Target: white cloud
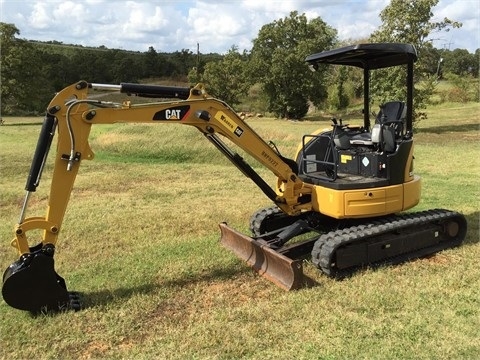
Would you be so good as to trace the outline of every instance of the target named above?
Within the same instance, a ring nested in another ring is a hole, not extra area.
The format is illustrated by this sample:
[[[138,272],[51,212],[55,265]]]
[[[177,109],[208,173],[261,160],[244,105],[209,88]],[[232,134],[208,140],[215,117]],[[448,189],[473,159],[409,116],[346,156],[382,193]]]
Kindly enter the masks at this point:
[[[43,3],[34,3],[33,9],[31,13],[28,17],[28,21],[29,25],[35,29],[46,29],[50,26],[51,20],[48,15],[47,4]]]
[[[435,39],[433,43],[435,47],[440,48],[452,49],[457,48],[469,49],[470,52],[473,52],[480,47],[480,3],[476,0],[465,0],[461,1],[447,0],[441,0],[433,10],[434,16],[431,20],[436,21],[442,21],[447,18],[453,21],[458,21],[462,23],[462,27],[459,29],[450,28],[449,32],[445,31],[432,35],[431,38]]]
[[[369,35],[375,31],[377,27],[366,21],[361,21],[354,23],[352,23],[347,20],[342,20],[346,22],[340,24],[338,31],[338,37],[343,40],[347,40],[364,39],[369,37]]]
[[[293,10],[306,14],[309,19],[320,17],[329,25],[336,29],[340,40],[366,38],[380,25],[379,12],[388,5],[389,0],[233,0],[226,1],[202,0],[161,1],[155,0],[87,0],[76,2],[72,0],[22,1],[0,0],[2,9],[0,21],[14,23],[20,31],[23,38],[47,41],[54,40],[62,42],[94,46],[103,45],[109,47],[145,51],[152,45],[157,51],[170,52],[185,49],[195,50],[198,42],[203,53],[214,52],[224,53],[234,44],[241,50],[250,50],[254,39],[263,25],[285,17]],[[434,11],[435,18],[442,20],[445,16],[464,23],[462,29],[442,34],[446,41],[473,52],[478,47],[480,20],[480,6],[477,0],[440,0]]]
[[[477,1],[467,0],[461,1],[441,0],[434,9],[435,16],[434,17],[435,20],[440,21],[446,17],[451,20],[458,21],[459,19],[480,21],[479,17],[479,13],[480,5]]]
[[[246,0],[241,2],[243,7],[249,11],[259,12],[268,17],[273,17],[278,18],[280,13],[284,16],[290,12],[301,7],[296,1],[270,1],[250,0]]]
[[[126,31],[136,32],[141,33],[162,31],[169,23],[167,15],[160,6],[153,6],[148,3],[141,3],[129,1],[126,7],[126,14],[129,14],[128,19],[123,28]]]

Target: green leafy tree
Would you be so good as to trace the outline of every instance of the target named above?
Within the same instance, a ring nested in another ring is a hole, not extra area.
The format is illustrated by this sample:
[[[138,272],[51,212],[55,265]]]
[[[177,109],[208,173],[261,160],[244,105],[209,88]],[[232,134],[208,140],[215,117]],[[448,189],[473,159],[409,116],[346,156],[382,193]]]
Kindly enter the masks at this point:
[[[390,4],[379,13],[383,24],[371,36],[371,42],[396,42],[413,44],[416,48],[419,56],[415,70],[416,88],[414,94],[414,122],[426,117],[426,113],[419,110],[425,109],[433,92],[436,79],[436,75],[428,74],[431,62],[429,55],[434,47],[429,39],[433,32],[447,31],[451,28],[461,27],[461,23],[456,22],[444,17],[444,21],[436,22],[430,21],[433,15],[432,9],[440,0],[391,0]],[[406,98],[405,73],[400,67],[376,72],[372,82],[372,100],[381,103],[388,100],[400,100]]]
[[[309,54],[331,48],[336,38],[336,31],[330,27],[319,17],[308,21],[304,14],[300,15],[294,10],[289,16],[265,25],[260,30],[258,36],[254,41],[249,64],[249,74],[252,83],[261,83],[268,98],[268,110],[273,112],[278,117],[300,119],[306,115],[309,105],[309,101],[316,105],[321,103],[326,97],[325,76],[325,71],[310,72],[305,62],[305,57]]]
[[[121,52],[116,52],[114,60],[112,63],[113,75],[113,82],[117,83],[126,82],[136,82],[138,78],[138,74],[137,69],[141,66],[137,63],[135,58]]]
[[[449,72],[461,76],[470,75],[478,78],[479,57],[474,54],[469,53],[467,49],[455,49],[452,51],[446,50],[442,51],[440,56],[442,60],[442,67],[444,72]]]
[[[0,29],[1,65],[0,69],[1,85],[1,112],[3,115],[7,114],[11,114],[18,105],[20,100],[20,96],[19,92],[23,92],[21,89],[15,90],[18,85],[17,75],[21,64],[21,60],[19,52],[16,48],[17,41],[16,36],[20,34],[19,30],[12,24],[0,23]]]
[[[144,62],[145,76],[148,77],[157,77],[161,75],[161,58],[155,49],[151,46],[150,46],[147,51],[144,55]]]
[[[247,62],[247,55],[239,53],[237,47],[233,46],[224,57],[222,60],[210,62],[205,65],[203,74],[200,80],[205,83],[210,94],[223,100],[232,106],[240,103],[240,97],[246,95],[249,87],[245,74]],[[191,78],[193,81],[193,72]]]
[[[54,92],[52,81],[48,77],[49,71],[44,60],[45,57],[43,53],[26,41],[15,37],[21,33],[13,24],[0,23],[1,71],[0,69],[1,87],[1,112],[3,115],[18,114],[35,114],[46,107],[50,98]]]
[[[187,76],[188,80],[190,84],[195,85],[200,82],[202,81],[201,78],[201,74],[198,68],[197,67],[193,67],[189,72]]]
[[[349,76],[354,72],[351,70],[358,70],[342,66],[332,66],[330,70],[330,78],[329,83],[331,84],[328,88],[328,95],[326,103],[327,107],[333,110],[343,109],[347,107],[350,102],[350,98],[354,98],[354,93],[349,94],[346,87],[349,85]]]
[[[196,66],[196,57],[193,52],[188,49],[183,49],[180,51],[176,51],[168,56],[173,66],[172,72],[168,75],[178,76],[182,77],[187,75],[192,68]]]

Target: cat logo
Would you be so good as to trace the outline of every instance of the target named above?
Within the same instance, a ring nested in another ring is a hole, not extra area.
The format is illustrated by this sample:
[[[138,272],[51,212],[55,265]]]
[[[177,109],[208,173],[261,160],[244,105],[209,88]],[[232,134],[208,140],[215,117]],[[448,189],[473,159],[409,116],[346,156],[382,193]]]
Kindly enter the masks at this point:
[[[178,106],[166,109],[159,111],[154,115],[153,120],[172,120],[172,121],[184,119],[188,114],[190,107],[189,105],[186,105],[182,106]]]
[[[239,137],[241,137],[243,133],[243,129],[238,126],[237,127],[233,133]]]
[[[181,110],[179,109],[166,109],[165,111],[165,115],[167,119],[180,119],[181,117]]]

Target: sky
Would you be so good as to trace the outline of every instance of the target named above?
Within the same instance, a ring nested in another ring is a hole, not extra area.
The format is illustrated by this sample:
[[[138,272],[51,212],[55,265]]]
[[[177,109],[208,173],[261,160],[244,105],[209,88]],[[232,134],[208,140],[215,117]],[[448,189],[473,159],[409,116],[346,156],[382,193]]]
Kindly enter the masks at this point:
[[[262,26],[285,17],[295,10],[311,19],[318,17],[337,30],[339,39],[344,41],[366,38],[381,25],[379,13],[389,4],[388,0],[207,0],[60,0],[0,0],[0,21],[14,24],[20,31],[18,38],[43,41],[57,41],[67,44],[111,48],[145,52],[152,46],[157,52],[172,52],[187,49],[196,52],[198,44],[201,53],[225,53],[235,45],[240,51],[251,50],[252,44]],[[446,18],[464,23],[461,28],[431,35],[435,48],[466,49],[472,53],[480,46],[480,0],[440,0],[433,10],[433,21],[440,21]]]

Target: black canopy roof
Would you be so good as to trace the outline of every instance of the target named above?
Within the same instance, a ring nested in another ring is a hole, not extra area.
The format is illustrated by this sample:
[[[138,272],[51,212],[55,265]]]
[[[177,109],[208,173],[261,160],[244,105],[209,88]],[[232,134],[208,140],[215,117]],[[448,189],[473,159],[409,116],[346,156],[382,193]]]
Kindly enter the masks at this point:
[[[417,61],[417,53],[415,47],[409,44],[393,43],[372,43],[364,44],[352,45],[336,49],[313,54],[306,58],[306,62],[314,66],[320,63],[343,65],[354,66],[366,69],[375,69],[406,64]]]

